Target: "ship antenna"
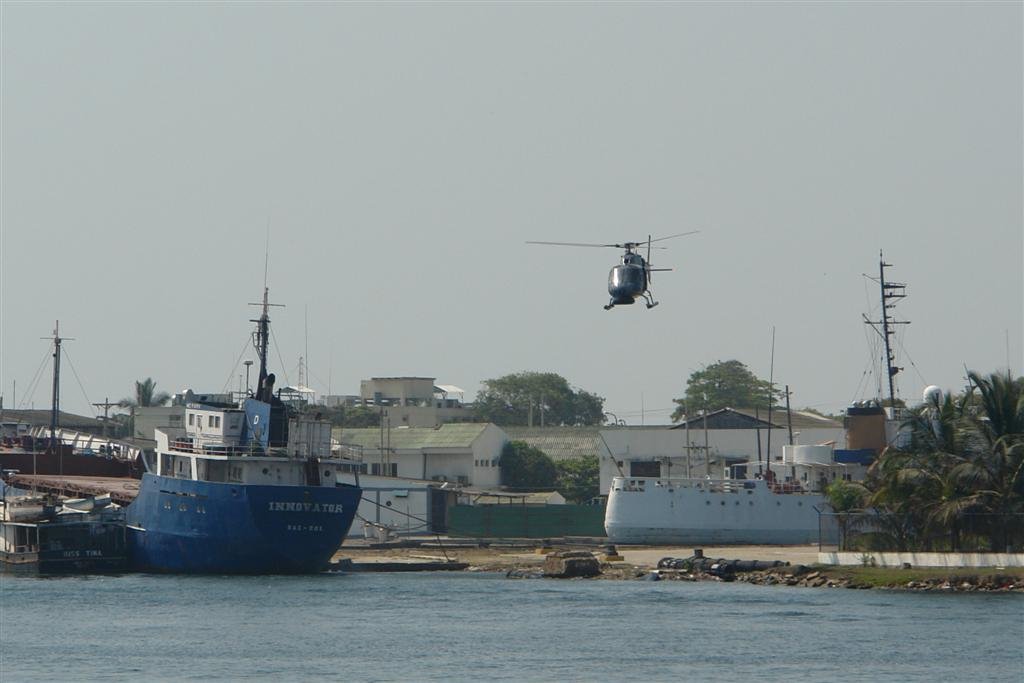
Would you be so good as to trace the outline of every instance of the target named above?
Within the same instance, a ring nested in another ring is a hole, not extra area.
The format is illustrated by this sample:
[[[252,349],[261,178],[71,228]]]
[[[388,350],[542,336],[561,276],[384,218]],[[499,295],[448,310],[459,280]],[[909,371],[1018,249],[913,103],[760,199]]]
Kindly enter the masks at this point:
[[[269,311],[269,306],[279,306],[283,308],[283,304],[269,304],[269,290],[267,282],[269,263],[269,219],[268,221],[265,258],[264,287],[262,303],[249,303],[252,305],[261,307],[261,314],[259,318],[251,321],[257,323],[257,327],[254,337],[255,346],[260,365],[256,396],[257,400],[269,402],[271,398],[270,393],[267,389],[267,380],[269,376],[267,368],[267,356],[269,344],[269,328],[270,324]]]
[[[895,301],[905,297],[905,284],[885,280],[885,269],[893,265],[884,262],[883,252],[879,252],[879,274],[878,282],[880,286],[882,310],[881,321],[864,320],[872,326],[884,340],[891,416],[896,418],[895,393],[895,377],[903,368],[895,366],[895,358],[890,338],[895,334],[894,326],[899,325],[906,325],[910,322],[897,320],[890,312],[895,306]],[[880,332],[877,326],[881,326]]]
[[[269,253],[270,220],[268,216],[267,223],[265,241],[265,258],[264,281],[264,287],[266,291],[268,281]]]
[[[773,381],[774,375],[775,331],[775,326],[772,326],[772,332],[770,370],[768,392],[768,429],[766,455],[766,471],[771,473],[771,443],[772,431],[774,426],[772,422],[773,397],[774,389]]]

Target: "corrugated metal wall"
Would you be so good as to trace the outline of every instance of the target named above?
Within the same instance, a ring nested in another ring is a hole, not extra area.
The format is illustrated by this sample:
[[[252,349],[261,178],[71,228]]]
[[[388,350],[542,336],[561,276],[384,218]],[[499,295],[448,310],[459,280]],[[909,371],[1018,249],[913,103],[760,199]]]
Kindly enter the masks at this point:
[[[477,506],[457,505],[449,508],[448,531],[449,536],[462,536],[492,538],[554,538],[568,536],[605,536],[604,523],[604,506],[556,505],[481,505]]]

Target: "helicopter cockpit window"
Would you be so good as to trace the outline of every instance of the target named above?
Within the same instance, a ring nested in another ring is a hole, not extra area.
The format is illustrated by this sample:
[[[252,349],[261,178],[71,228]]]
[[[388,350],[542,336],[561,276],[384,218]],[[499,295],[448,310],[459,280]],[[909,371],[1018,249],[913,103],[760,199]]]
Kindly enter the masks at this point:
[[[609,286],[617,288],[627,287],[628,288],[639,288],[638,291],[643,291],[643,269],[639,267],[621,266],[617,266],[610,271],[609,278]]]

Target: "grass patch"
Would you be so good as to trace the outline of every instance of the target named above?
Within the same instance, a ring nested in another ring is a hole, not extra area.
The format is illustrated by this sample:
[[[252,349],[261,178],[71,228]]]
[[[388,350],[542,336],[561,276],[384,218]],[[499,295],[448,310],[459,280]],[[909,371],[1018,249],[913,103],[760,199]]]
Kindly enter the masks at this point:
[[[999,577],[1011,577],[1018,583],[1024,580],[1024,572],[1019,568],[912,568],[908,569],[879,567],[845,566],[839,567],[826,565],[813,567],[823,575],[834,580],[845,579],[875,587],[905,586],[908,582],[915,581],[922,582],[938,580],[958,584],[965,582],[976,584]]]

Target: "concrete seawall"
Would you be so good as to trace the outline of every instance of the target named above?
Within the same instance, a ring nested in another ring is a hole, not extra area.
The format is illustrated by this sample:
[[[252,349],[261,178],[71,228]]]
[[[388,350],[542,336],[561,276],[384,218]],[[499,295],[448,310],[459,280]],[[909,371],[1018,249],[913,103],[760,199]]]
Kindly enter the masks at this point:
[[[817,562],[821,564],[844,566],[861,566],[866,565],[884,567],[901,567],[906,564],[915,567],[958,568],[1009,567],[1024,568],[1024,553],[946,553],[924,552],[820,552],[817,557]]]

